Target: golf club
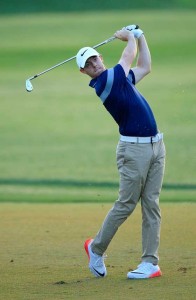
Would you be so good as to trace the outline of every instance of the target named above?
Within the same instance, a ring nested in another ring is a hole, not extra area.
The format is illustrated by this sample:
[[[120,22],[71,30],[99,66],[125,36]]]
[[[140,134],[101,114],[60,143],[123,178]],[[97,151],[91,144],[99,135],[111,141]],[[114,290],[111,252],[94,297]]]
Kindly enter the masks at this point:
[[[68,62],[76,58],[76,56],[74,56],[72,57],[67,59],[47,69],[31,77],[26,80],[26,89],[29,93],[30,92],[33,90],[33,86],[31,82],[31,80],[32,80],[54,69],[55,68],[56,68],[62,65],[63,64]],[[95,48],[94,49],[99,47],[112,41],[116,38],[115,37],[111,37],[106,40],[98,44],[91,48]]]
[[[76,56],[74,56],[72,57],[67,59],[45,70],[40,73],[37,74],[31,77],[26,80],[26,89],[29,93],[30,92],[33,90],[33,86],[31,82],[31,80],[32,80],[54,69],[62,65],[63,64],[68,62],[76,58]],[[113,36],[96,45],[91,48],[97,48],[114,40],[115,39],[117,39]],[[134,30],[132,29],[137,29],[140,27],[137,25],[129,25],[125,27],[123,27],[130,31]]]

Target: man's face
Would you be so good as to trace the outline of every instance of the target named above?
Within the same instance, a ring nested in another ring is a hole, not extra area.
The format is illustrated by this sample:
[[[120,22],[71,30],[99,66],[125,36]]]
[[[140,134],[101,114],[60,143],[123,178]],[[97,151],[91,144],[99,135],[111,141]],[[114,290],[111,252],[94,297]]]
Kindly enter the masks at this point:
[[[88,58],[85,65],[83,69],[80,69],[81,72],[88,75],[92,78],[96,78],[97,77],[105,70],[105,66],[104,66],[102,57],[100,56],[93,56],[89,58]]]

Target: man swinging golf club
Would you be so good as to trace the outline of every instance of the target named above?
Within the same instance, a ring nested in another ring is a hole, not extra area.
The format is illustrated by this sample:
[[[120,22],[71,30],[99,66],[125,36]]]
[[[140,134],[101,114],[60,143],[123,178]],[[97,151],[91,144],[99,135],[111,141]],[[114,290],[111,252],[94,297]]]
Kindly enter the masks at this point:
[[[147,101],[134,86],[147,75],[151,70],[151,58],[148,46],[142,30],[135,25],[131,25],[116,32],[114,36],[118,39],[126,42],[126,46],[123,51],[118,64],[107,70],[104,65],[102,56],[94,49],[89,47],[85,47],[79,50],[76,57],[77,64],[81,72],[91,77],[90,86],[95,89],[97,95],[101,100],[103,104],[119,126],[120,138],[117,148],[117,164],[120,176],[119,195],[118,199],[108,213],[100,229],[95,238],[86,240],[84,245],[89,261],[89,267],[91,272],[97,277],[103,277],[107,275],[107,271],[104,262],[104,253],[112,240],[120,225],[131,215],[140,199],[141,200],[142,220],[142,255],[141,262],[135,270],[128,272],[127,277],[130,279],[139,279],[150,278],[161,276],[161,271],[158,265],[158,250],[160,238],[160,229],[161,217],[159,203],[159,197],[161,189],[165,163],[165,149],[163,139],[163,134],[159,133],[153,113]],[[138,56],[136,66],[131,67],[137,53],[138,48]]]

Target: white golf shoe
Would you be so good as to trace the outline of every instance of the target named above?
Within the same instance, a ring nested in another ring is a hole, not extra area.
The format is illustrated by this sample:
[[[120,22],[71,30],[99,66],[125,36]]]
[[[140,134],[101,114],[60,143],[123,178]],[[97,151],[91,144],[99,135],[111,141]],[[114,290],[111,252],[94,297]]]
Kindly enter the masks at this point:
[[[107,275],[107,271],[104,262],[104,256],[97,255],[97,254],[92,252],[91,248],[91,244],[93,241],[93,239],[89,239],[85,241],[84,246],[84,247],[89,259],[89,268],[91,272],[92,272],[94,276],[99,277],[104,277]]]
[[[153,265],[152,263],[146,262],[141,262],[143,263],[139,264],[136,270],[128,272],[127,274],[127,278],[130,279],[142,279],[158,277],[162,275],[161,271],[158,265]]]

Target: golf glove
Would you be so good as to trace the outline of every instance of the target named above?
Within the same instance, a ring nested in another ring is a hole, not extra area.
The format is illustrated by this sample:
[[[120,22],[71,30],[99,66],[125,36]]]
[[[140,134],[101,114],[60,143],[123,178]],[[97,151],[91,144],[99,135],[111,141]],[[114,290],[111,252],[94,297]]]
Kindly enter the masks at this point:
[[[134,25],[129,25],[124,28],[127,30],[132,31],[132,33],[133,33],[135,38],[139,39],[140,37],[143,33],[143,32],[140,28],[139,30],[139,26],[137,25],[132,24]]]

